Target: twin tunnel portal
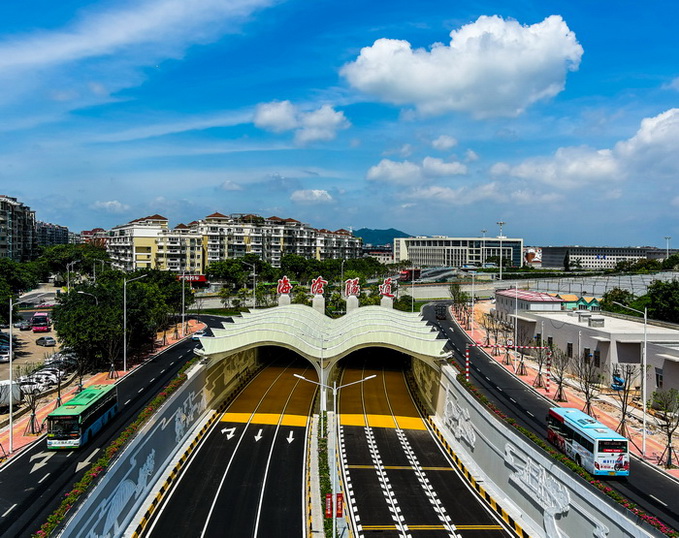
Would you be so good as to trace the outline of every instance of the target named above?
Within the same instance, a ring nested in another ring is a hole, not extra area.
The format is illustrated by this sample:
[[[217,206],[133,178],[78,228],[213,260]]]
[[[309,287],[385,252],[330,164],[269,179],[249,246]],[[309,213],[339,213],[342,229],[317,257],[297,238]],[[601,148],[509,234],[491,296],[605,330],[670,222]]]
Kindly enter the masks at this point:
[[[329,412],[331,434],[326,439],[339,449],[328,467],[320,456],[320,469],[338,480],[335,490],[344,492],[341,510],[348,526],[339,525],[337,536],[430,537],[503,537],[515,535],[474,492],[429,429],[409,387],[411,364],[417,358],[395,345],[372,344],[356,345],[356,341],[345,342],[357,334],[340,328],[334,341],[332,331],[321,332],[316,353],[320,356],[334,345],[350,349],[334,362],[331,370],[321,372],[312,350],[276,342],[271,327],[267,337],[257,349],[259,371],[223,411],[197,445],[142,534],[154,537],[209,537],[220,536],[285,537],[322,536],[322,529],[311,529],[309,509],[313,494],[310,485],[311,448],[308,434],[323,399],[319,384],[339,388],[334,399],[332,390],[326,390],[328,412],[336,402],[338,423]],[[245,349],[242,340],[218,347],[217,341],[224,333],[217,328],[214,338],[204,338],[205,354],[226,358],[233,349]],[[364,322],[359,331],[375,333]],[[228,327],[231,335],[240,333],[238,327]],[[327,442],[320,435],[319,444]]]

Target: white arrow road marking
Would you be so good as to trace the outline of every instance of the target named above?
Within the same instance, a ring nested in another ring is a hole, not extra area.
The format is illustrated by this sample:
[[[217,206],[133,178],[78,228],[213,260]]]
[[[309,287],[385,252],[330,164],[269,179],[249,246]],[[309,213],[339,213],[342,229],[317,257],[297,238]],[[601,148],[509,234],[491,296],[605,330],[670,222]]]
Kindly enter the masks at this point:
[[[46,465],[49,459],[55,455],[55,452],[42,452],[31,456],[30,461],[37,460],[41,460],[34,465],[29,473],[30,474],[37,470]]]
[[[255,441],[259,441],[263,436],[262,435],[262,429],[259,429],[259,430],[256,436],[255,437]]]
[[[285,439],[289,442],[287,443],[291,443],[294,440],[293,433],[291,430],[287,438]]]
[[[221,431],[222,434],[227,433],[227,440],[229,440],[235,436],[235,432],[236,428],[234,427],[230,428],[223,428]]]
[[[90,465],[91,461],[94,456],[94,455],[101,449],[97,448],[84,460],[82,462],[78,462],[76,466],[76,473],[80,471],[84,468]]]

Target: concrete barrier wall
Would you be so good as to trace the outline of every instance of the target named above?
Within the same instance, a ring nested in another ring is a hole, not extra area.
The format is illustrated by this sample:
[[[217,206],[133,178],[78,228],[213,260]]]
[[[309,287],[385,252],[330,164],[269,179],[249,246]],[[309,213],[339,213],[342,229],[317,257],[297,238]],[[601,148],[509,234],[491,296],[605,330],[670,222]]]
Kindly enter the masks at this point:
[[[649,525],[631,517],[631,513],[590,486],[488,411],[456,381],[457,371],[449,365],[443,365],[437,392],[431,385],[432,369],[413,360],[413,373],[421,388],[420,398],[429,404],[436,396],[435,413],[430,419],[440,437],[471,483],[493,507],[497,502],[504,510],[495,509],[522,534],[549,538],[572,537],[658,537],[665,536]]]
[[[250,378],[249,374],[258,368],[257,353],[255,349],[233,355],[227,359],[194,366],[188,373],[188,379],[178,391],[172,395],[123,452],[106,473],[99,484],[88,496],[61,532],[61,536],[76,537],[116,537],[122,534],[180,448],[194,433],[194,428],[208,413],[212,412],[227,395],[236,388],[240,380]]]

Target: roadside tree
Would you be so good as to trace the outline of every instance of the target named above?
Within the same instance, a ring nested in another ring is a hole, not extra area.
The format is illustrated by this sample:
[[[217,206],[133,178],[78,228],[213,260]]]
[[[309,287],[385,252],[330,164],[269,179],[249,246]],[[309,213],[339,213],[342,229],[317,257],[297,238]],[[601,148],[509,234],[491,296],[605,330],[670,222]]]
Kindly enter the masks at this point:
[[[677,457],[674,453],[673,442],[673,436],[679,424],[679,391],[673,388],[666,390],[662,390],[654,392],[652,398],[653,407],[658,411],[657,417],[660,423],[660,427],[665,435],[666,439],[665,449],[659,460],[665,460],[665,465],[668,469],[673,466],[675,461],[679,464]]]

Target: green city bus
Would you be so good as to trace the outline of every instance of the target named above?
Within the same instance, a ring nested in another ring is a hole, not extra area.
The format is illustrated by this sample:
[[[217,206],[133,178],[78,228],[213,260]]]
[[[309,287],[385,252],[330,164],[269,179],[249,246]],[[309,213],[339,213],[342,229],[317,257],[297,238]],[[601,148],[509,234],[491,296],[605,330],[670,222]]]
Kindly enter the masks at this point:
[[[117,385],[94,385],[82,391],[73,398],[50,413],[47,417],[47,449],[63,449],[76,448],[82,446],[90,440],[92,436],[99,432],[118,412]]]

